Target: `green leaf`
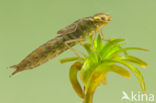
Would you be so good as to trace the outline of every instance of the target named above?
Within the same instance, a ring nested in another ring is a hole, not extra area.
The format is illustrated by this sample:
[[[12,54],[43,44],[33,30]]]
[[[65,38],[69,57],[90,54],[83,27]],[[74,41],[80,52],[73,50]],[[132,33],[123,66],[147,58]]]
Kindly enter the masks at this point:
[[[135,75],[137,78],[139,82],[143,93],[145,93],[146,90],[144,78],[140,71],[137,69],[139,68],[137,68],[131,64],[130,63],[122,62],[120,62],[129,68]]]
[[[130,74],[126,69],[121,66],[114,64],[108,67],[110,68],[107,68],[107,71],[110,72],[114,72],[124,77],[125,77],[129,78],[130,76]]]
[[[79,60],[81,60],[79,59],[83,60],[83,58],[75,57],[67,57],[69,58],[61,59],[60,62],[62,64],[68,62]]]
[[[150,51],[148,49],[136,47],[126,47],[128,48],[123,48],[123,50],[137,50],[146,51]]]
[[[119,53],[130,50],[137,50],[146,51],[150,51],[147,49],[135,47],[126,47],[128,48],[123,48],[116,52],[117,53]]]
[[[138,68],[127,62],[123,61],[114,61],[114,62],[122,64],[129,68],[134,74],[138,80],[141,87],[143,93],[145,93],[146,90],[144,78],[140,71],[139,72]]]
[[[97,45],[100,49],[102,44],[103,43],[101,38],[100,33],[97,38]]]
[[[97,65],[89,58],[86,58],[86,59],[81,69],[80,73],[80,77],[84,85],[86,86],[89,78],[91,75],[94,69]]]
[[[111,48],[105,56],[104,59],[108,59],[114,57],[116,55],[118,55],[118,51],[122,49],[122,47],[121,46],[125,44],[125,42],[120,44],[119,44],[113,47],[112,46],[112,50]],[[125,50],[124,53],[125,54],[127,55],[127,52]]]
[[[72,85],[72,86],[79,97],[84,98],[84,94],[85,95],[78,80],[77,78],[78,70],[79,72],[83,64],[80,62],[76,62],[74,63],[73,64],[70,69],[69,76],[70,81]]]
[[[106,54],[107,56],[109,52],[116,49],[114,48],[119,46],[118,43],[124,41],[124,39],[116,39],[108,42],[107,42],[103,48],[100,53],[102,54],[102,58],[105,58]],[[118,49],[118,48],[117,47],[117,49]]]
[[[97,54],[99,53],[95,51],[92,51],[90,47],[91,45],[88,43],[86,43],[83,45],[87,52],[89,56],[87,57],[90,58],[92,62],[96,62],[96,64],[99,60],[99,56]]]
[[[95,51],[100,52],[103,47],[104,47],[104,43],[101,38],[100,34],[99,34],[96,41],[97,41]]]
[[[145,68],[148,64],[144,61],[134,56],[124,56],[124,58],[122,60],[133,63],[143,68]]]
[[[130,77],[130,73],[124,68],[121,66],[114,64],[110,66],[107,68],[107,71],[103,72],[104,77],[102,81],[101,81],[105,86],[107,83],[106,78],[107,72],[113,72],[118,74],[122,76],[122,77],[126,77],[129,78]]]

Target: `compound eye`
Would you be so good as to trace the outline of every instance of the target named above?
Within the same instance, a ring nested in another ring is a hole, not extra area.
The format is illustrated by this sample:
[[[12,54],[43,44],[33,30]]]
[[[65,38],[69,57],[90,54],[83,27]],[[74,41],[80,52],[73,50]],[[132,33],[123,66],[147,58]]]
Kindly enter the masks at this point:
[[[105,20],[106,22],[106,18],[105,17],[101,17],[101,20]]]

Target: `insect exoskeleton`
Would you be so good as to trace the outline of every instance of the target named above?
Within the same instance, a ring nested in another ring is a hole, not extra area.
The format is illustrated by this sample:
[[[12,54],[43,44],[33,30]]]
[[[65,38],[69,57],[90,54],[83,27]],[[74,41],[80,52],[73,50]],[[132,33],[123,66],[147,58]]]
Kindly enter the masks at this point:
[[[98,31],[103,38],[102,32],[100,32],[103,27],[104,26],[108,24],[111,20],[111,18],[109,15],[101,13],[98,13],[91,17],[86,17],[78,20],[74,22],[70,25],[56,32],[61,35],[59,35],[53,39],[42,45],[31,53],[20,62],[19,64],[11,66],[10,68],[15,68],[16,70],[10,75],[12,76],[17,73],[25,70],[32,69],[48,61],[48,60],[53,58],[59,55],[68,49],[72,50],[77,56],[79,56],[78,53],[80,53],[76,50],[72,48],[72,47],[78,43],[86,40],[91,36],[92,36],[92,40],[93,42]]]

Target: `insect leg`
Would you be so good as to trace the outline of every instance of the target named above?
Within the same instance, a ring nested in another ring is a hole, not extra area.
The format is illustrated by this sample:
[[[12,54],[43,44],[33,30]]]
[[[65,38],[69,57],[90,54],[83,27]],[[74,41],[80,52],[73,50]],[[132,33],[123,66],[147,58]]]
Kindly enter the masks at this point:
[[[78,53],[82,54],[84,57],[87,57],[84,53],[73,48],[68,45],[69,43],[76,42],[80,42],[86,40],[84,39],[73,39],[75,40],[71,40],[65,41],[65,45],[77,56],[80,57]]]
[[[103,40],[104,40],[104,36],[102,32],[102,30],[100,30],[100,36],[102,39]]]
[[[100,33],[100,38],[101,36],[102,40],[107,41],[111,41],[111,39],[103,35],[102,30],[101,29],[99,33]]]

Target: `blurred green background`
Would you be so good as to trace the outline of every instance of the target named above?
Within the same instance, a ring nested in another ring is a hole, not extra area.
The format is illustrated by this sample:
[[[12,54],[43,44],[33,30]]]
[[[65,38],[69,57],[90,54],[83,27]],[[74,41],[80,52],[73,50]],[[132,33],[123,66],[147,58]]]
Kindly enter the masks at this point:
[[[147,88],[147,94],[151,93],[156,95],[156,74],[155,76],[156,70],[155,66],[156,62],[155,57],[156,59],[156,40],[155,42],[156,34],[156,12],[156,1],[154,0],[0,0],[0,103],[82,103],[82,100],[77,96],[69,82],[68,76],[69,68],[71,63],[64,64],[60,64],[59,61],[62,58],[70,56],[74,54],[70,51],[65,52],[61,55],[45,64],[30,71],[25,71],[18,74],[11,78],[8,76],[14,71],[6,68],[10,66],[18,63],[26,56],[32,51],[42,44],[56,36],[56,31],[70,24],[74,21],[80,18],[93,15],[100,12],[109,13],[112,18],[112,22],[103,29],[104,35],[108,37],[120,38],[124,38],[128,41],[127,46],[135,46],[142,47],[150,49],[150,52],[146,52],[134,51],[130,53],[139,57],[148,62],[149,66],[145,69],[140,69],[144,75]],[[129,95],[131,91],[137,92],[141,90],[139,84],[134,75],[131,75],[130,79],[120,77],[119,75],[112,73],[108,74],[108,85],[102,86],[96,90],[94,98],[94,103],[131,103],[128,101],[121,101],[122,91],[126,91]],[[77,45],[75,48],[79,48]]]

